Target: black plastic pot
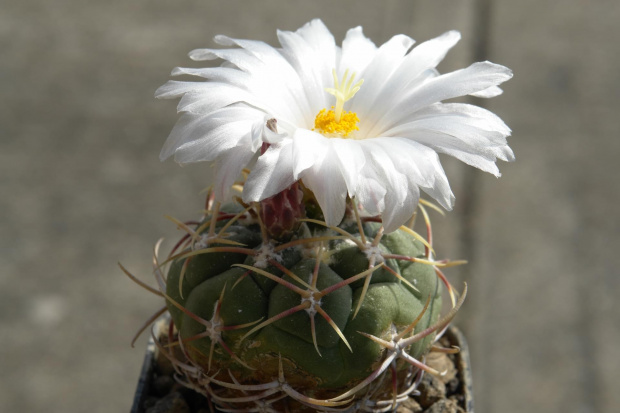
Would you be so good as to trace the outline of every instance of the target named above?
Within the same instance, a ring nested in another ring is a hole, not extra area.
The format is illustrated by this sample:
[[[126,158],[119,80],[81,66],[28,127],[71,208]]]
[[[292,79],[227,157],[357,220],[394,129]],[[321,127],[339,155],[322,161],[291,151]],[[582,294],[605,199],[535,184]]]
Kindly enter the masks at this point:
[[[451,344],[460,348],[460,352],[456,356],[456,366],[462,385],[462,396],[465,412],[470,413],[474,412],[472,371],[471,370],[469,352],[466,340],[463,334],[455,327],[451,326],[446,331],[445,336]],[[144,405],[147,398],[151,393],[157,357],[156,357],[158,349],[152,339],[148,343],[133,403],[130,413],[145,413]]]
[[[460,348],[460,352],[456,356],[457,369],[463,385],[464,408],[467,413],[474,413],[473,386],[473,381],[469,350],[465,337],[461,331],[452,325],[448,329],[445,334],[451,344]]]
[[[144,359],[137,386],[132,407],[130,413],[144,413],[144,406],[146,398],[150,394],[153,378],[153,374],[155,367],[155,361],[156,359],[155,354],[157,348],[152,338],[148,342]]]

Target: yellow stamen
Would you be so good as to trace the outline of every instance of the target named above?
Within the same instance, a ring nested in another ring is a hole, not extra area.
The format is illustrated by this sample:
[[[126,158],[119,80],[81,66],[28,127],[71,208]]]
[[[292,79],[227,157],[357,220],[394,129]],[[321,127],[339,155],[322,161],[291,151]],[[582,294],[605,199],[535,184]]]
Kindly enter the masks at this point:
[[[316,117],[315,120],[315,126],[314,130],[318,130],[324,135],[332,137],[346,137],[355,130],[360,130],[357,126],[359,119],[356,113],[350,112],[345,112],[338,123],[335,119],[335,110],[330,110],[322,109]]]
[[[322,109],[316,117],[315,122],[315,129],[327,136],[334,137],[347,137],[353,130],[360,130],[357,126],[359,119],[356,113],[352,112],[343,112],[344,103],[352,98],[359,90],[363,83],[363,79],[354,84],[355,72],[349,77],[349,71],[346,69],[342,80],[338,79],[335,68],[332,72],[334,83],[334,88],[326,88],[325,90],[336,97],[336,103],[332,110]]]

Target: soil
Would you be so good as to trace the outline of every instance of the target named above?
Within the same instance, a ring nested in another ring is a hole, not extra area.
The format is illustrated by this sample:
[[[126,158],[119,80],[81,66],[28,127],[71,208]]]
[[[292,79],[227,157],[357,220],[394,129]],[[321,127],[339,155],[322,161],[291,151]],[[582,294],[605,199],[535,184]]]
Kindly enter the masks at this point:
[[[431,353],[427,359],[427,364],[439,371],[445,371],[446,375],[439,377],[425,374],[418,388],[419,394],[411,397],[399,406],[395,413],[461,413],[472,412],[471,401],[466,395],[467,390],[463,378],[463,357],[459,355],[453,355],[441,353]],[[154,369],[149,369],[151,373],[150,382],[145,388],[146,392],[132,409],[132,413],[209,413],[216,410],[204,396],[175,382],[172,376],[173,370],[166,359],[162,357],[153,361]],[[448,348],[453,344],[445,337],[440,340],[441,345]]]

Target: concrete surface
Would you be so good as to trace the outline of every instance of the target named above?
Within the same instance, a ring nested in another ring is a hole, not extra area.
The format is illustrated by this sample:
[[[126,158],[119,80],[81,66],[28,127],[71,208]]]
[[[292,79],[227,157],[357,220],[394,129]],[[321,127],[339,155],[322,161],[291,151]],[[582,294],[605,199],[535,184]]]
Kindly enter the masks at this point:
[[[313,17],[321,17],[340,40],[348,28],[360,25],[377,44],[400,32],[422,41],[454,28],[463,32],[463,40],[441,67],[445,72],[484,58],[512,67],[516,77],[505,85],[505,95],[485,103],[510,125],[517,163],[499,165],[504,177],[498,180],[447,160],[445,164],[457,197],[456,209],[445,218],[435,220],[438,255],[470,259],[470,265],[449,273],[456,284],[468,280],[471,295],[457,321],[469,336],[474,368],[477,412],[612,412],[620,403],[620,393],[615,389],[620,369],[620,313],[615,302],[620,288],[618,159],[620,152],[620,57],[618,50],[620,3],[611,0],[519,1],[502,0],[376,1],[218,1],[196,0],[156,1],[0,0],[0,314],[0,412],[113,412],[129,410],[141,362],[145,337],[133,349],[128,345],[135,330],[161,303],[129,281],[116,266],[117,260],[148,281],[151,246],[162,235],[175,238],[175,226],[162,217],[166,214],[191,219],[200,208],[206,171],[200,166],[184,168],[158,161],[159,150],[176,119],[174,102],[156,102],[151,96],[175,65],[192,65],[185,53],[194,48],[212,46],[212,37],[219,33],[276,43],[275,28],[294,29]]]

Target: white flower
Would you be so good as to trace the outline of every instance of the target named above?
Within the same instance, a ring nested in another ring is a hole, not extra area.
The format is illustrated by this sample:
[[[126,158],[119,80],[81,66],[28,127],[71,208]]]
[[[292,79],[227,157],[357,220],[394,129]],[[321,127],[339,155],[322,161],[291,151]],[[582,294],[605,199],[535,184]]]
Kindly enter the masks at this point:
[[[482,108],[462,103],[441,103],[448,99],[466,95],[492,97],[502,93],[497,86],[513,76],[508,68],[488,62],[476,63],[464,69],[441,75],[434,69],[460,38],[459,32],[451,31],[411,49],[414,41],[406,35],[397,35],[379,47],[363,35],[361,27],[348,30],[341,47],[337,46],[332,35],[320,20],[313,20],[295,32],[277,31],[282,48],[274,48],[260,41],[235,39],[216,35],[215,42],[230,49],[201,49],[192,51],[189,56],[195,60],[224,59],[222,67],[197,69],[175,68],[172,74],[189,74],[209,79],[202,82],[168,82],[155,93],[160,98],[182,97],[177,110],[183,114],[171,133],[161,153],[162,160],[172,155],[181,163],[208,161],[216,166],[215,197],[222,199],[243,168],[253,166],[242,193],[245,201],[258,201],[275,195],[299,179],[314,193],[329,225],[336,225],[343,217],[347,195],[355,198],[369,214],[381,214],[386,231],[393,231],[410,217],[417,206],[420,188],[447,209],[452,208],[453,196],[437,154],[444,153],[455,157],[470,165],[499,176],[495,160],[512,161],[514,156],[506,141],[511,131],[497,116]],[[265,126],[268,119],[277,119],[277,134]],[[269,143],[268,149],[261,154],[262,143]]]

